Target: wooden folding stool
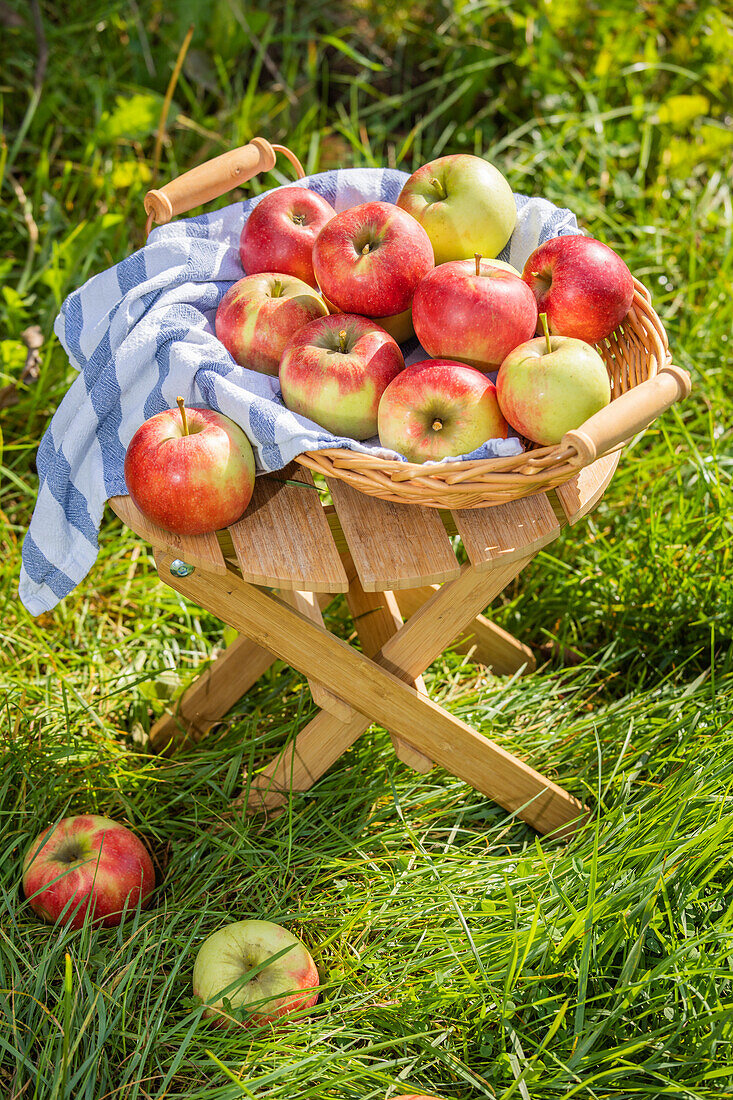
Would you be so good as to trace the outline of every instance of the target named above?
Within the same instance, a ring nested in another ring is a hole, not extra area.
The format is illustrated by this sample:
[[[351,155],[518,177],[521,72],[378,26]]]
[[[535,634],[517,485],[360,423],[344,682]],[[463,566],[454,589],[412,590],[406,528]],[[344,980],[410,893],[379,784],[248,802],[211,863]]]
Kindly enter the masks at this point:
[[[111,508],[134,531],[152,544],[160,579],[238,631],[240,637],[216,659],[151,731],[152,747],[164,752],[186,741],[195,743],[279,657],[306,676],[318,713],[267,767],[247,779],[248,810],[276,808],[294,792],[308,790],[374,721],[388,729],[399,758],[421,773],[436,762],[542,832],[570,832],[585,816],[584,806],[560,787],[429,699],[421,674],[449,645],[473,649],[474,656],[502,673],[535,666],[531,651],[480,614],[540,550],[558,536],[563,525],[575,523],[596,505],[614,474],[619,452],[602,457],[559,488],[494,507],[448,511],[384,501],[362,494],[341,480],[328,481],[334,505],[325,509],[309,472],[300,466],[258,478],[251,504],[242,519],[222,533],[189,537],[172,535],[145,519],[127,496],[112,498]],[[326,630],[320,608],[343,591],[360,641],[360,650]],[[451,539],[458,535],[469,564],[459,565]]]

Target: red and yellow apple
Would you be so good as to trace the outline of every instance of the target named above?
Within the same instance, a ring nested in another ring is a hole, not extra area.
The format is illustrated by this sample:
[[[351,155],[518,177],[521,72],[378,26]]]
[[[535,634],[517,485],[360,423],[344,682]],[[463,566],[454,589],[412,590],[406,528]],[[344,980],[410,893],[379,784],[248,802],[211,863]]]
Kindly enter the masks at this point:
[[[468,259],[478,252],[487,257],[496,257],[509,240],[516,223],[516,206],[510,186],[499,170],[482,158],[467,154],[455,154],[438,158],[420,168],[405,182],[396,204],[415,217],[426,230],[433,247],[436,266],[452,260]]]
[[[413,321],[416,335],[425,351],[433,357],[457,360],[485,371],[495,370],[512,349],[532,337],[537,326],[537,307],[532,292],[519,276],[477,256],[474,260],[454,261],[442,264],[428,273],[418,286],[413,301]]]
[[[161,412],[144,422],[134,435],[127,449],[124,465],[125,482],[133,501],[145,516],[165,529],[180,534],[199,534],[224,528],[238,520],[249,503],[254,488],[255,464],[251,445],[243,430],[229,418],[213,410],[202,408],[183,408],[183,398],[178,398],[179,407]]]
[[[396,451],[412,462],[418,463],[471,453],[489,439],[507,438],[508,426],[498,406],[495,386],[482,372],[459,362],[437,359],[422,361],[407,367],[385,390],[379,406],[378,419],[379,438],[382,445]]]
[[[218,305],[215,321],[216,335],[237,362],[244,367],[277,377],[281,355],[287,342],[298,329],[313,319],[327,314],[327,307],[318,293],[306,282],[292,276],[275,272],[247,275],[231,286]]]
[[[108,818],[96,815],[83,815],[64,819],[40,833],[28,848],[24,858],[22,882],[24,894],[35,913],[45,921],[54,922],[64,914],[64,922],[75,928],[81,927],[87,914],[93,922],[109,927],[120,924],[124,911],[147,905],[155,883],[155,876],[149,853],[137,836],[125,827]]]
[[[414,218],[393,204],[384,202],[368,202],[341,212],[327,223],[317,237],[313,251],[314,269],[319,286],[326,299],[345,312],[373,318],[392,317],[409,309],[419,280],[434,266],[432,246],[425,231]]]
[[[340,313],[312,321],[297,332],[285,349],[280,366],[280,383],[284,402],[289,409],[314,421],[334,434],[360,440],[376,435],[379,403],[385,389],[404,367],[404,360],[397,342],[375,321],[355,315]]]
[[[551,336],[548,330],[545,336],[530,340],[514,349],[502,363],[497,378],[497,395],[501,410],[509,423],[526,438],[542,445],[558,444],[566,432],[579,428],[585,420],[610,403],[611,395],[609,375],[601,356],[589,343],[570,337]]]
[[[574,235],[552,238],[537,248],[526,262],[522,276],[537,300],[539,313],[546,312],[550,333],[595,343],[605,338],[623,321],[631,306],[634,290],[633,278],[627,265],[614,251],[601,242],[589,237]]]
[[[241,261],[246,274],[279,272],[293,276],[315,287],[316,283],[312,260],[313,244],[320,230],[335,214],[335,210],[324,198],[313,191],[302,187],[281,187],[264,196],[251,213],[241,233],[239,249]]]
[[[243,920],[223,927],[208,937],[199,950],[193,970],[193,993],[207,1006],[204,1015],[215,1017],[225,1026],[233,1021],[226,1013],[224,1002],[225,997],[234,1009],[242,1010],[243,1022],[258,1024],[270,1022],[298,1010],[311,1007],[318,1000],[319,975],[314,961],[301,941],[286,929],[269,921]]]

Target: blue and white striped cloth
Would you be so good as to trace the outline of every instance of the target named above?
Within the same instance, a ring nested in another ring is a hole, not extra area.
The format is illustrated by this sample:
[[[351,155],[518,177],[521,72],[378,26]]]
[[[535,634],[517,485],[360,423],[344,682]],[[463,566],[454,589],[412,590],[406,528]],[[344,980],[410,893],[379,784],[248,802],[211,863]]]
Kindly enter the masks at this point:
[[[54,328],[74,367],[80,371],[50,423],[38,450],[39,494],[23,549],[19,591],[22,602],[33,615],[50,610],[86,576],[98,554],[98,534],[107,498],[126,492],[123,473],[124,453],[134,433],[144,420],[173,405],[180,394],[188,405],[213,407],[239,423],[252,442],[259,472],[281,469],[302,451],[343,447],[399,458],[374,442],[365,444],[334,436],[283,407],[277,380],[238,366],[213,334],[216,307],[229,286],[243,275],[237,249],[243,222],[262,196],[210,213],[155,228],[145,247],[114,267],[95,276],[65,301]],[[395,201],[408,174],[385,169],[349,169],[325,172],[297,182],[322,194],[339,211],[366,201]],[[520,269],[536,245],[551,237],[579,232],[574,215],[543,200],[517,196],[518,226],[501,256]],[[469,457],[494,457],[518,453],[520,446],[516,439],[490,441]],[[426,357],[414,344],[404,349],[410,362]]]

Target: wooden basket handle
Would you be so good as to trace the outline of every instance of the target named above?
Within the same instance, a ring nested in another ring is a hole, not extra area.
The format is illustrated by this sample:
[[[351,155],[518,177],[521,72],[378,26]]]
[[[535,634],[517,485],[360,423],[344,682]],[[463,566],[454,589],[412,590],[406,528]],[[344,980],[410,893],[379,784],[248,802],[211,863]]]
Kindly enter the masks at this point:
[[[192,169],[158,189],[149,191],[144,198],[144,207],[147,214],[146,235],[150,232],[153,222],[160,224],[168,223],[172,218],[219,197],[257,174],[271,170],[275,166],[277,152],[283,153],[293,165],[298,178],[304,178],[305,172],[297,157],[284,146],[272,145],[263,138],[255,137],[246,145],[223,154]]]
[[[655,376],[634,387],[614,400],[607,406],[591,417],[578,429],[565,433],[560,446],[575,448],[580,466],[588,464],[649,426],[654,420],[678,400],[689,395],[691,384],[688,372],[672,364],[667,364]]]

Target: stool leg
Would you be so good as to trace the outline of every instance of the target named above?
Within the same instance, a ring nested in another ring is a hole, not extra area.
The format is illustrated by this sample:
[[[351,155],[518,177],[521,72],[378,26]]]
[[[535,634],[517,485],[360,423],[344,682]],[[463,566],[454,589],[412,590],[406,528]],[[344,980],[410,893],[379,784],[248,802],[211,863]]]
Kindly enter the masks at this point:
[[[314,703],[321,709],[330,712],[343,722],[347,722],[354,717],[355,712],[349,705],[328,689],[310,677],[308,683]],[[323,617],[320,608],[317,594],[303,591],[287,590],[280,590],[279,594],[282,599],[319,626],[324,627]]]
[[[350,586],[346,598],[361,645],[362,651],[367,657],[373,657],[389,639],[403,627],[403,620],[393,592],[365,592],[355,572],[352,579],[351,572],[347,566],[347,574],[350,578]],[[396,736],[390,734],[397,757],[420,774],[427,774],[434,764],[428,756]],[[420,676],[405,680],[423,694],[427,695],[424,679]]]
[[[525,675],[536,670],[536,660],[531,649],[480,613],[452,647],[459,653],[471,653],[475,660],[491,668],[500,675],[510,675],[523,668]],[[403,619],[408,619],[439,590],[438,584],[416,588],[401,590],[395,594]]]

